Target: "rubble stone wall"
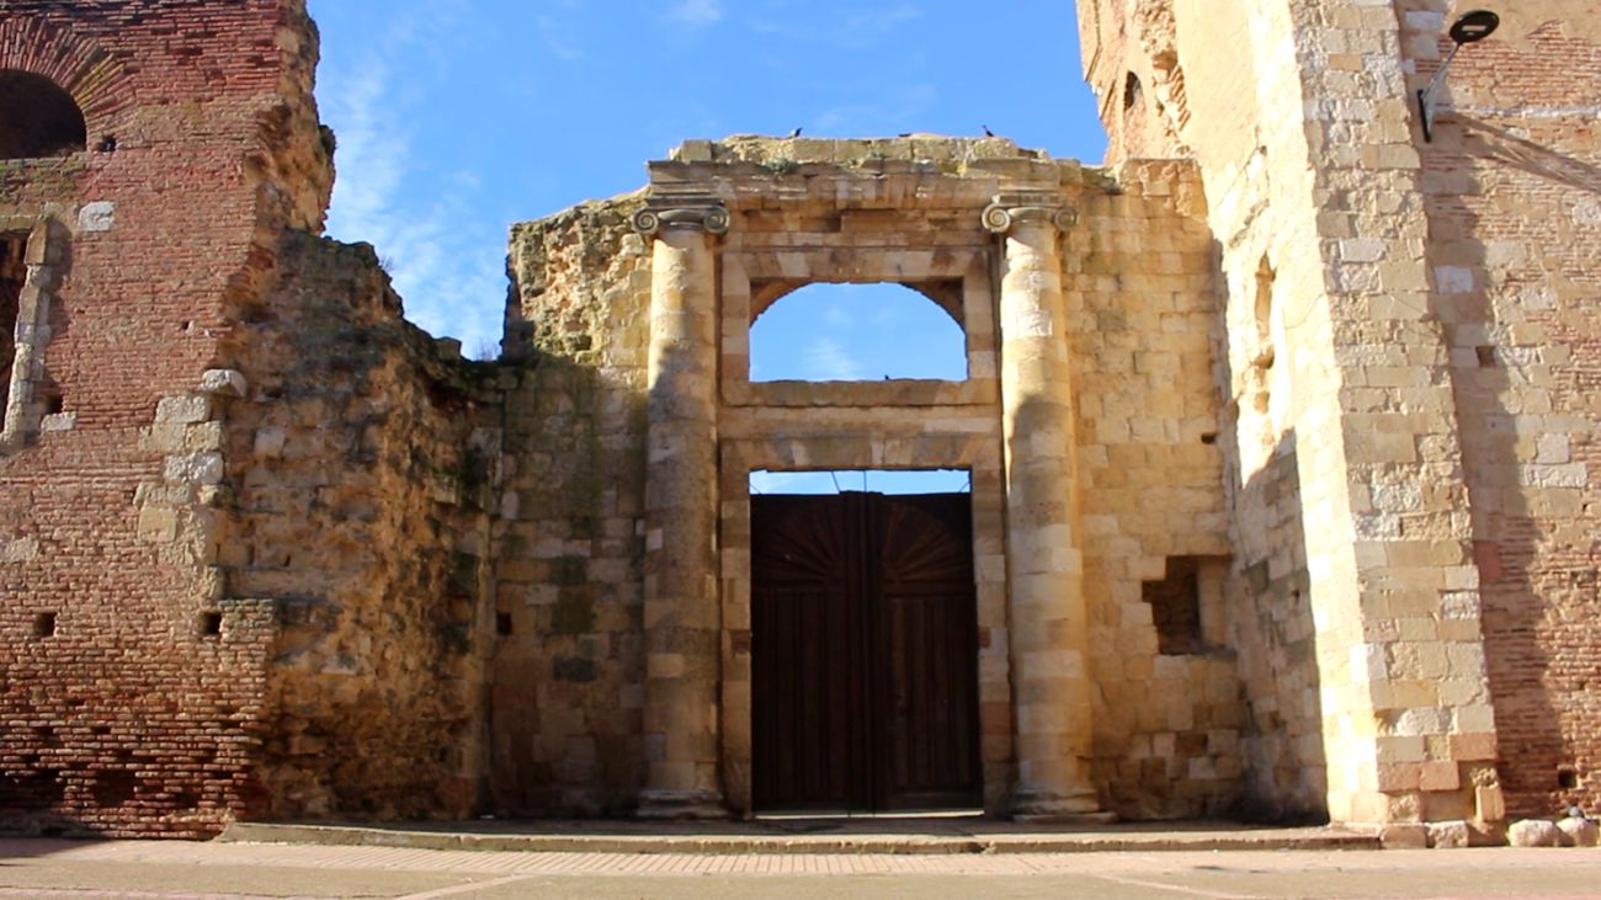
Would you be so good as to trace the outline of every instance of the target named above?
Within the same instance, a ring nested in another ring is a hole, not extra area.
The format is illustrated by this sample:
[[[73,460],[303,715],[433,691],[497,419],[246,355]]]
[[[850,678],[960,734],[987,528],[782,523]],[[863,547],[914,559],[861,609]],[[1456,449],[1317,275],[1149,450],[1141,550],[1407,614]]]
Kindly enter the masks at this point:
[[[1244,772],[1240,741],[1245,708],[1228,630],[1227,586],[1218,575],[1230,554],[1219,441],[1223,408],[1211,380],[1220,325],[1215,258],[1199,172],[1186,161],[1132,162],[1107,172],[1106,188],[1084,191],[1081,223],[1066,235],[1069,331],[1080,417],[1078,451],[1090,621],[1090,658],[1097,688],[1094,718],[1096,769],[1113,811],[1133,819],[1218,815],[1237,806]],[[1200,634],[1188,653],[1162,653],[1146,586],[1162,582],[1185,558],[1218,562],[1203,575]]]

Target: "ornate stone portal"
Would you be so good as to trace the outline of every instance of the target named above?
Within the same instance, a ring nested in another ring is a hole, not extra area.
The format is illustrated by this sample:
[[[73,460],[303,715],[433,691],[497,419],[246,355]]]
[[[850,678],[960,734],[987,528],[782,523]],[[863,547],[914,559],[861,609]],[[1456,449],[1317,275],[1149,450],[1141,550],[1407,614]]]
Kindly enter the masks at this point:
[[[617,201],[585,214],[595,224],[619,210],[640,242],[595,255],[560,231],[544,231],[545,246],[570,246],[604,268],[542,295],[542,303],[585,294],[611,297],[607,322],[641,320],[648,328],[599,327],[584,338],[582,355],[621,384],[638,376],[643,389],[641,779],[636,808],[641,817],[751,815],[752,740],[749,477],[753,470],[961,468],[971,470],[979,639],[969,652],[977,669],[984,806],[991,814],[1055,820],[1099,816],[1140,794],[1141,766],[1122,776],[1098,746],[1189,730],[1221,733],[1237,726],[1235,713],[1190,706],[1132,719],[1106,705],[1127,680],[1119,662],[1090,652],[1124,644],[1155,673],[1155,637],[1137,592],[1143,578],[1160,578],[1172,525],[1132,515],[1148,494],[1174,489],[1148,466],[1119,458],[1117,475],[1151,471],[1133,494],[1088,490],[1083,479],[1107,478],[1112,441],[1155,446],[1196,440],[1182,428],[1134,426],[1139,407],[1111,408],[1105,400],[1171,391],[1159,378],[1120,376],[1088,341],[1126,333],[1126,346],[1158,347],[1157,331],[1130,322],[1088,330],[1085,316],[1136,313],[1139,303],[1084,265],[1092,257],[1115,269],[1142,246],[1141,230],[1184,215],[1165,201],[1139,201],[1137,216],[1113,208],[1111,193],[1076,167],[1019,150],[1004,140],[929,142],[945,162],[922,162],[915,141],[686,144],[672,160],[653,163],[645,201]],[[967,336],[968,378],[959,381],[755,382],[749,376],[749,328],[775,297],[813,282],[897,282],[924,292],[957,318]],[[1189,760],[1165,782],[1185,786],[1183,797],[1157,802],[1200,812],[1220,803],[1237,776],[1222,742],[1186,740],[1186,750],[1212,777],[1193,778]],[[1227,667],[1187,663],[1162,675],[1200,696],[1230,696]],[[1201,449],[1203,465],[1179,476],[1183,491],[1217,492],[1215,451]],[[1163,308],[1205,310],[1213,301],[1202,283],[1193,290]],[[1220,553],[1225,535],[1216,528],[1185,535]],[[551,721],[553,745],[568,748],[580,733]],[[543,530],[561,527],[548,510],[520,506]],[[1164,174],[1167,191],[1194,191],[1186,172]],[[1097,233],[1123,232],[1123,248],[1096,250]],[[1205,335],[1199,330],[1176,343],[1205,358]],[[532,322],[558,316],[535,305],[521,311]],[[545,250],[546,272],[570,265]],[[1208,403],[1199,388],[1191,409]]]

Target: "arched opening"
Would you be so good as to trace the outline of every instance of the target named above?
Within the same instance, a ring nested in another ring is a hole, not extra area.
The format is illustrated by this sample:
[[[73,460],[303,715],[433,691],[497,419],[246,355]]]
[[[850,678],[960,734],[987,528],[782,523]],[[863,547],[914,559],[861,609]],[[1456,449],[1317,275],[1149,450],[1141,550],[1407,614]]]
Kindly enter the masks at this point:
[[[770,289],[781,296],[752,303],[758,315],[750,330],[750,381],[755,382],[794,380],[815,382],[908,379],[966,380],[967,376],[966,334],[952,311],[953,301],[941,284],[913,288],[893,283],[858,284],[814,283],[783,293],[789,286],[776,284]],[[754,294],[767,288],[753,285]]]
[[[70,93],[45,76],[18,70],[0,70],[0,159],[19,159],[61,156],[86,150],[87,128],[83,113]]]
[[[1126,76],[1123,94],[1123,109],[1127,111],[1134,110],[1142,104],[1143,98],[1143,91],[1141,81],[1135,73],[1129,71]]]

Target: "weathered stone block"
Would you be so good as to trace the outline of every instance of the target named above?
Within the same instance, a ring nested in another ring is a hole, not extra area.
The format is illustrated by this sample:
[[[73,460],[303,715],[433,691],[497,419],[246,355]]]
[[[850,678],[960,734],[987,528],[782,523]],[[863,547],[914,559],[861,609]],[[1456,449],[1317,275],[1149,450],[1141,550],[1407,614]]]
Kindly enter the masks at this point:
[[[1562,845],[1562,834],[1555,823],[1545,820],[1521,820],[1512,824],[1508,830],[1508,840],[1513,847],[1557,847]]]

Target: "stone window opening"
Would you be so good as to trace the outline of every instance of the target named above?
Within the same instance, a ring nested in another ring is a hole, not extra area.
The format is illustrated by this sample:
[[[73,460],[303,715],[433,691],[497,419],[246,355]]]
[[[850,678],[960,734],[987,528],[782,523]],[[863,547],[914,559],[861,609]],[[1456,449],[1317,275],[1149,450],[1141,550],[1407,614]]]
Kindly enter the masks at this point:
[[[750,381],[859,382],[907,380],[965,381],[969,377],[967,343],[962,311],[963,283],[954,279],[923,282],[757,282],[752,284],[752,322],[749,333]]]
[[[1143,101],[1143,89],[1141,81],[1135,73],[1129,71],[1126,76],[1123,94],[1123,108],[1125,112],[1131,111],[1140,107]]]
[[[87,146],[87,128],[84,114],[70,93],[47,77],[19,70],[0,70],[0,140],[0,159],[27,159],[63,156],[84,151]]]
[[[200,614],[198,630],[201,638],[214,638],[221,636],[222,626],[222,614],[217,611],[207,611]]]
[[[1147,581],[1142,584],[1143,600],[1150,605],[1158,642],[1158,652],[1162,655],[1189,655],[1207,653],[1224,644],[1222,583],[1226,574],[1227,562],[1213,557],[1192,556],[1167,557],[1164,578],[1156,581]]]
[[[1254,364],[1264,370],[1272,369],[1276,356],[1276,344],[1272,331],[1273,305],[1273,291],[1276,273],[1265,255],[1259,264],[1255,279],[1254,315],[1258,345]]]
[[[33,625],[33,637],[40,639],[48,638],[55,635],[57,624],[57,613],[53,612],[43,612],[36,614]]]

